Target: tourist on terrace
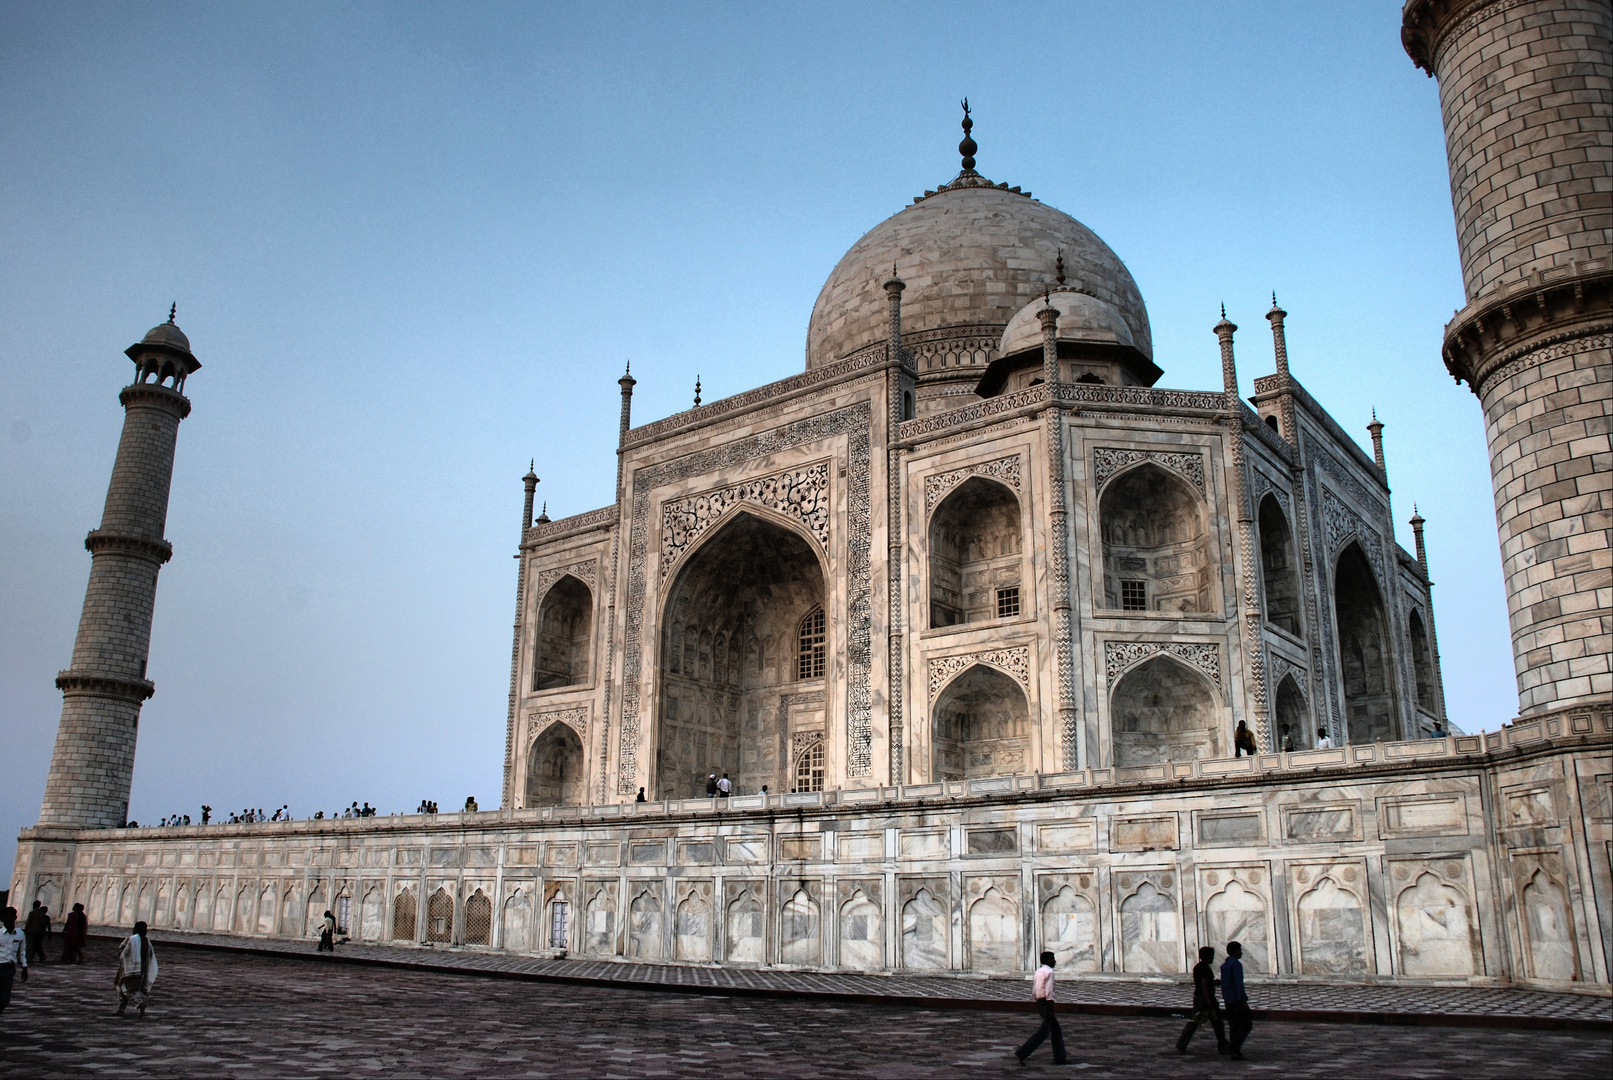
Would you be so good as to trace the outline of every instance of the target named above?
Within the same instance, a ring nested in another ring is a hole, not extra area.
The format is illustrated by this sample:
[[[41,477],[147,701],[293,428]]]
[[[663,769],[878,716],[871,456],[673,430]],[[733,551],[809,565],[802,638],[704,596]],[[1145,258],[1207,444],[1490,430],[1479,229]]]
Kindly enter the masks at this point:
[[[1218,982],[1215,977],[1213,963],[1215,952],[1213,947],[1206,946],[1199,949],[1199,961],[1193,970],[1193,1011],[1176,1044],[1179,1053],[1185,1053],[1190,1042],[1199,1027],[1206,1023],[1211,1024],[1216,1036],[1218,1053],[1228,1053],[1229,1046],[1215,992]]]
[[[26,953],[29,961],[37,960],[42,963],[46,962],[45,945],[50,928],[49,908],[36,900],[25,922]]]
[[[1325,728],[1319,728],[1317,733],[1318,737],[1316,745],[1316,749],[1328,749],[1333,748],[1334,744]]]
[[[326,910],[323,916],[319,937],[319,942],[316,952],[334,952],[334,936],[336,932],[337,924],[332,911]]]
[[[1055,1016],[1055,993],[1054,970],[1056,958],[1053,952],[1045,951],[1040,954],[1040,965],[1033,977],[1033,998],[1041,1023],[1036,1032],[1013,1053],[1020,1065],[1024,1065],[1027,1058],[1051,1035],[1054,1064],[1068,1064],[1068,1059],[1061,1029]]]
[[[719,798],[727,798],[733,794],[733,784],[728,775],[725,771],[717,785],[717,793]]]
[[[87,937],[87,917],[82,903],[75,903],[65,920],[63,934],[62,963],[83,963],[83,950]]]
[[[1241,1050],[1245,1040],[1252,1030],[1252,1019],[1247,995],[1244,984],[1244,974],[1241,959],[1242,950],[1240,942],[1232,941],[1227,943],[1226,950],[1228,955],[1221,968],[1222,995],[1229,1027],[1229,1044],[1230,1058],[1240,1061],[1243,1057]]]
[[[158,975],[158,964],[149,937],[147,925],[143,920],[135,923],[132,933],[122,944],[119,955],[119,962],[115,980],[118,992],[117,1015],[123,1015],[128,1004],[133,1003],[143,1020],[150,993]]]
[[[715,773],[710,773],[706,785],[706,794],[708,798],[715,798],[717,794],[718,788],[717,778]]]
[[[28,966],[24,933],[16,929],[17,909],[7,906],[0,913],[0,959],[0,1015],[4,1012],[10,1001],[14,979],[20,970],[21,981],[26,982],[28,977]]]
[[[1240,757],[1245,755],[1254,756],[1258,750],[1253,733],[1247,726],[1246,721],[1240,720],[1237,725],[1234,742],[1235,746],[1235,757]]]

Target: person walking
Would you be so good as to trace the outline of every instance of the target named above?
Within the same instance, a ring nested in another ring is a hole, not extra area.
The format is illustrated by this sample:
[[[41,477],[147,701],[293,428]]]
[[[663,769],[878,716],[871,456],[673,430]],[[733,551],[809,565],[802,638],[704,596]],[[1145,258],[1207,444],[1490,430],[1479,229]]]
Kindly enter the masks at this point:
[[[1240,720],[1235,731],[1235,757],[1248,756],[1254,756],[1257,751],[1257,747],[1253,732],[1248,728],[1245,721]]]
[[[1215,951],[1213,947],[1204,946],[1199,949],[1199,961],[1192,971],[1193,987],[1193,1011],[1176,1044],[1178,1052],[1185,1053],[1190,1042],[1199,1027],[1206,1023],[1211,1024],[1216,1036],[1218,1053],[1228,1053],[1229,1047],[1215,992],[1217,984],[1213,966]]]
[[[14,982],[19,971],[22,983],[28,979],[28,964],[24,932],[16,930],[17,910],[9,906],[0,911],[0,958],[0,1015],[9,1006]]]
[[[1040,964],[1033,977],[1033,998],[1037,1013],[1041,1018],[1041,1024],[1035,1033],[1013,1053],[1020,1065],[1024,1065],[1028,1057],[1051,1035],[1054,1065],[1068,1064],[1068,1059],[1061,1029],[1055,1016],[1055,989],[1054,970],[1057,960],[1053,952],[1045,951],[1040,954]]]
[[[62,963],[82,963],[84,946],[87,939],[87,917],[82,903],[75,903],[70,913],[66,916],[63,933]]]
[[[322,920],[318,946],[316,952],[334,952],[334,937],[336,930],[336,921],[332,911],[326,909]]]
[[[26,958],[31,962],[36,960],[45,963],[45,944],[50,927],[49,907],[36,900],[26,920],[24,930],[26,945]]]
[[[124,940],[120,948],[119,961],[115,979],[118,995],[117,1015],[123,1015],[128,1004],[133,1003],[143,1020],[150,993],[158,975],[158,965],[145,921],[135,922],[131,935]]]
[[[1242,950],[1240,942],[1232,941],[1226,945],[1227,958],[1221,966],[1221,986],[1229,1032],[1229,1057],[1234,1060],[1243,1060],[1241,1049],[1252,1028],[1252,1018],[1244,983],[1244,974],[1241,959]]]

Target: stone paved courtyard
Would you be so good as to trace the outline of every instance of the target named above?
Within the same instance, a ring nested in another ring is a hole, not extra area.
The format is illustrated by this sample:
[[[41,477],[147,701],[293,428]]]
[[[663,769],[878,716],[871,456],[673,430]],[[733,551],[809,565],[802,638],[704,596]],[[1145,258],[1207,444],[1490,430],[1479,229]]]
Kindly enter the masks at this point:
[[[145,1021],[113,1017],[113,944],[93,938],[85,965],[37,967],[0,1022],[0,1076],[229,1076],[408,1075],[608,1076],[982,1076],[1020,1074],[1009,1053],[1029,1029],[1028,1015],[965,1009],[732,997],[515,981],[454,972],[427,972],[171,946],[164,950],[158,991]],[[1245,1071],[1266,1076],[1607,1076],[1613,1069],[1613,1044],[1605,1033],[1274,1022],[1258,1025],[1243,1064],[1217,1058],[1212,1039],[1201,1038],[1185,1058],[1171,1049],[1180,1021],[1165,1018],[1069,1016],[1064,1024],[1079,1071],[1096,1075],[1199,1076]],[[1032,1064],[1049,1067],[1045,1050]]]

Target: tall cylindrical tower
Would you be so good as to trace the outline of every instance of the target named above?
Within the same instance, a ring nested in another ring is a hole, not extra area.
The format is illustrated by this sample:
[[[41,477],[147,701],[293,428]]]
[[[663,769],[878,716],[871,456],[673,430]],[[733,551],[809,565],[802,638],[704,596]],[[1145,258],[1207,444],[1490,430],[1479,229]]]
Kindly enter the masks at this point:
[[[1609,426],[1613,413],[1613,300],[1613,9],[1608,0],[1408,0],[1403,11],[1402,41],[1413,60],[1438,80],[1467,305],[1445,327],[1444,358],[1449,371],[1478,395],[1485,417],[1522,715],[1610,700],[1613,695],[1613,564],[1608,543],[1613,511]]]
[[[173,553],[164,533],[178,425],[192,407],[182,391],[186,377],[200,367],[171,312],[169,321],[152,329],[141,342],[125,350],[136,366],[136,379],[119,394],[126,414],[100,527],[87,535],[84,546],[93,554],[90,576],[70,668],[56,676],[64,701],[41,811],[40,824],[114,828],[126,822],[140,709],[155,690],[146,669],[158,571]]]

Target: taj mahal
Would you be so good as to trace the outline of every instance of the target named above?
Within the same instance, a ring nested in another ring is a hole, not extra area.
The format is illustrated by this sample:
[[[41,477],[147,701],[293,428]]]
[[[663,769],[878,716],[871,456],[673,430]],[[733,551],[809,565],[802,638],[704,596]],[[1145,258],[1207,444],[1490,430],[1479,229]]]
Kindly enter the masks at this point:
[[[174,554],[164,537],[170,474],[197,357],[172,317],[126,351],[136,367],[103,521],[86,539],[92,566],[40,820],[20,836],[12,896],[87,905],[91,921],[285,937],[309,935],[326,907],[353,940],[672,963],[966,974],[1028,973],[1043,948],[1083,977],[1177,975],[1199,945],[1241,940],[1251,974],[1286,979],[1607,986],[1613,966],[1613,596],[1610,416],[1613,412],[1613,19],[1604,0],[1409,0],[1401,34],[1410,59],[1439,80],[1467,305],[1446,325],[1442,362],[1479,400],[1486,423],[1519,694],[1516,722],[1474,735],[1446,710],[1423,518],[1410,515],[1414,551],[1397,545],[1382,424],[1371,418],[1369,454],[1292,371],[1277,297],[1253,341],[1222,312],[1204,339],[1221,356],[1221,386],[1170,389],[1170,357],[1155,353],[1142,292],[1118,254],[1075,218],[984,172],[966,104],[956,173],[865,233],[833,268],[811,312],[801,374],[647,423],[634,423],[632,373],[622,374],[617,485],[597,510],[554,520],[535,514],[536,472],[524,477],[501,807],[464,813],[153,828],[125,824],[158,570]],[[708,781],[727,775],[734,795],[708,798]],[[1240,397],[1237,362],[1261,371]]]

